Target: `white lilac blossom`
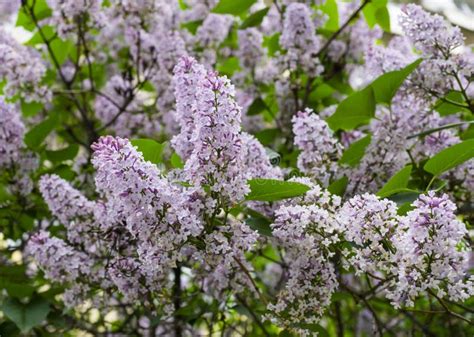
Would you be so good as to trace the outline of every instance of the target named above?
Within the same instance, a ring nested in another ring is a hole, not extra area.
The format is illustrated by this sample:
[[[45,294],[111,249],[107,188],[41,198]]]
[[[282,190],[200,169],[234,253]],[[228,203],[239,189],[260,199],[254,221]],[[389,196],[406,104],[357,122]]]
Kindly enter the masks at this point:
[[[397,232],[400,220],[397,214],[397,207],[394,202],[386,199],[379,199],[376,195],[367,194],[358,195],[345,202],[338,215],[338,220],[344,231],[344,235],[347,241],[354,243],[351,251],[346,252],[349,266],[353,266],[356,271],[356,275],[366,272],[374,276],[380,272],[391,272],[390,267],[392,256],[395,251],[393,247],[393,240]]]
[[[337,177],[338,166],[337,162],[340,158],[342,154],[342,147],[335,137],[325,121],[324,121],[309,108],[304,111],[300,111],[292,120],[293,123],[294,143],[301,152],[298,157],[298,167],[300,171],[313,177],[319,181],[326,187],[332,178]]]
[[[192,152],[185,164],[184,172],[188,180],[196,186],[209,186],[211,192],[218,193],[220,198],[226,203],[241,200],[248,190],[245,178],[243,152],[240,126],[241,122],[241,110],[235,101],[235,94],[234,87],[226,77],[220,77],[214,72],[208,71],[205,77],[195,84],[196,96],[193,131],[190,140],[194,147]]]
[[[42,79],[46,72],[46,67],[40,57],[39,53],[35,50],[22,45],[18,42],[4,30],[0,28],[0,64],[3,64],[0,68],[0,79],[6,80],[6,84],[3,90],[4,94],[9,97],[19,94],[28,101],[49,101],[51,97],[51,93],[48,88],[41,83]]]
[[[391,290],[387,295],[395,307],[412,306],[416,298],[425,292],[433,292],[440,298],[448,298],[454,301],[462,301],[474,295],[474,276],[467,280],[468,252],[462,245],[463,239],[467,232],[465,224],[455,217],[456,205],[450,201],[447,195],[436,196],[432,190],[426,195],[421,195],[412,205],[416,208],[410,212],[401,220],[405,231],[399,240],[395,240],[396,249],[394,273],[396,277]]]

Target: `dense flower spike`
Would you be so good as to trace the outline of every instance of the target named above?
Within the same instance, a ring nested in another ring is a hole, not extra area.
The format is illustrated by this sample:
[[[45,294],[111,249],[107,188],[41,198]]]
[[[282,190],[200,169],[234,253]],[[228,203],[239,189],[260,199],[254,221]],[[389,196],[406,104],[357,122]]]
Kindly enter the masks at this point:
[[[413,204],[415,209],[409,212],[402,222],[406,230],[399,241],[395,241],[397,250],[396,260],[394,289],[388,293],[388,297],[396,307],[405,305],[412,306],[416,298],[426,291],[436,293],[439,298],[448,298],[454,301],[462,301],[474,295],[474,277],[466,281],[466,273],[468,264],[467,253],[460,245],[467,231],[464,223],[457,219],[455,213],[456,207],[449,199],[447,195],[437,196],[431,191],[426,195],[422,195]]]
[[[28,254],[31,254],[39,265],[45,272],[48,278],[55,280],[58,282],[73,281],[81,276],[86,275],[91,272],[91,261],[86,254],[77,251],[60,239],[55,237],[51,237],[47,232],[42,231],[33,235],[29,242],[27,249]]]
[[[191,138],[195,129],[195,113],[197,108],[196,104],[197,94],[197,86],[204,81],[207,72],[204,67],[196,62],[195,59],[188,57],[182,57],[179,61],[174,70],[174,82],[176,102],[175,120],[180,125],[180,132],[173,138],[171,142],[175,150],[184,160],[188,159],[192,152],[193,146]]]
[[[387,273],[391,272],[390,268],[391,258],[396,249],[393,246],[393,240],[398,231],[400,219],[397,214],[397,208],[395,203],[385,199],[381,200],[374,195],[368,194],[364,194],[355,196],[346,202],[338,215],[338,219],[342,228],[344,228],[344,233],[346,240],[355,244],[352,252],[347,252],[349,265],[356,269],[356,274],[367,272],[373,275],[383,272]]]
[[[298,157],[298,168],[303,172],[313,177],[319,181],[326,187],[329,183],[330,179],[336,177],[338,168],[337,161],[342,156],[342,147],[330,130],[326,122],[320,119],[310,108],[303,112],[299,112],[292,120],[293,124],[293,132],[295,136],[294,142],[297,147],[302,151]]]
[[[51,93],[47,87],[41,84],[41,81],[46,72],[46,68],[40,57],[39,53],[35,50],[24,46],[20,44],[9,34],[0,27],[0,63],[3,67],[0,67],[0,79],[8,81],[3,89],[4,94],[8,97],[12,97],[16,94],[20,94],[28,101],[48,101],[51,97]]]
[[[214,72],[210,71],[196,86],[196,97],[194,119],[194,129],[190,140],[193,144],[194,148],[189,158],[186,162],[184,170],[188,180],[197,186],[209,186],[212,192],[219,193],[224,203],[240,201],[248,190],[245,179],[242,139],[240,131],[241,115],[240,108],[235,101],[234,87],[226,77],[220,77]]]
[[[249,28],[244,30],[239,30],[238,34],[239,48],[237,55],[239,58],[242,66],[253,70],[260,61],[262,57],[264,52],[262,46],[263,40],[263,36],[257,29],[253,28]]]
[[[21,157],[20,150],[24,147],[23,138],[25,131],[25,127],[20,118],[20,115],[13,105],[6,103],[0,96],[0,167],[12,166]]]
[[[295,70],[300,67],[309,72],[312,76],[318,75],[321,71],[318,58],[316,56],[319,50],[321,43],[319,37],[316,36],[315,31],[316,27],[311,17],[311,11],[307,5],[300,3],[291,3],[287,8],[285,12],[282,34],[280,38],[280,44],[287,52],[282,59],[287,62],[291,70]]]
[[[400,22],[405,34],[419,50],[426,54],[442,57],[449,56],[454,49],[462,45],[464,39],[459,28],[450,26],[440,15],[432,15],[425,11],[419,6],[410,3],[403,8],[403,15],[400,16]]]

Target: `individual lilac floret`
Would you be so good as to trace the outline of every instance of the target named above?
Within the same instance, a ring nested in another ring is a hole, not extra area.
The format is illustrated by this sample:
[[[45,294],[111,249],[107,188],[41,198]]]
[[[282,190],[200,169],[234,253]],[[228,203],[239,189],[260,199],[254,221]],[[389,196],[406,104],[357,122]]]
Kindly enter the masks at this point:
[[[348,256],[348,263],[355,268],[357,275],[366,272],[372,275],[382,272],[390,272],[390,267],[391,257],[394,252],[392,241],[398,227],[399,221],[396,204],[390,200],[384,199],[379,199],[376,195],[367,194],[358,195],[345,202],[338,215],[338,219],[343,229],[346,240],[355,244],[350,252],[346,252]]]
[[[194,145],[191,140],[195,127],[196,104],[197,90],[197,86],[204,81],[207,72],[203,66],[190,57],[182,57],[179,61],[174,70],[174,77],[173,79],[175,90],[176,103],[175,118],[180,127],[180,131],[170,142],[177,153],[183,160],[187,160],[193,151]]]
[[[192,154],[186,162],[184,170],[187,179],[196,186],[209,186],[212,193],[217,193],[224,203],[235,202],[242,199],[248,190],[245,178],[244,162],[240,127],[241,121],[241,110],[235,100],[234,87],[226,77],[219,77],[215,72],[209,71],[201,82],[195,86],[196,94],[196,103],[194,120],[195,126],[190,140],[194,147]]]
[[[393,288],[387,295],[395,307],[414,305],[414,300],[424,292],[432,292],[441,298],[448,298],[453,301],[462,301],[474,295],[474,276],[467,280],[468,253],[466,245],[463,241],[463,237],[467,234],[465,224],[456,218],[456,205],[449,200],[447,195],[437,196],[431,191],[426,195],[421,195],[412,205],[416,208],[403,218],[402,223],[406,231],[399,240],[395,240],[397,251],[395,258],[395,267],[394,274],[397,278],[393,283]]]
[[[13,104],[7,104],[0,96],[0,167],[10,166],[14,164],[19,158],[21,156],[20,151],[24,147],[23,138],[25,131],[24,125],[17,110]]]
[[[94,215],[96,206],[94,202],[90,201],[86,198],[78,191],[71,186],[68,182],[55,175],[45,175],[41,177],[39,185],[40,191],[50,210],[67,229],[68,240],[73,243],[89,243],[87,235],[93,228],[96,224]]]
[[[321,119],[311,109],[307,109],[303,112],[299,112],[292,120],[293,123],[294,143],[301,152],[298,157],[298,168],[303,172],[317,179],[323,186],[327,186],[332,178],[336,176],[338,168],[337,160],[342,156],[342,147],[335,137],[325,121]]]
[[[425,11],[420,6],[413,4],[408,4],[402,8],[403,15],[400,16],[400,24],[405,34],[413,43],[417,48],[425,54],[438,56],[441,58],[448,57],[454,48],[463,45],[464,38],[459,28],[450,26],[441,16],[436,14],[432,15]]]

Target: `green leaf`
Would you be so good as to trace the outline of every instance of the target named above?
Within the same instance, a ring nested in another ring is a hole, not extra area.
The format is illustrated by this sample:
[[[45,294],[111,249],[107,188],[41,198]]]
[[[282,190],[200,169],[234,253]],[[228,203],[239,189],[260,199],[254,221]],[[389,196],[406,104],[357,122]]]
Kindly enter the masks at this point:
[[[23,117],[30,117],[34,116],[38,113],[43,109],[43,105],[42,103],[34,102],[28,102],[22,101],[21,104],[21,109]]]
[[[34,3],[34,7],[33,12],[37,20],[40,21],[52,15],[52,10],[48,6],[46,0],[35,0]],[[17,19],[16,26],[25,28],[26,30],[31,31],[35,30],[35,25],[32,19],[30,18],[29,13],[26,13],[23,7],[19,10]],[[34,2],[30,0],[26,2],[30,7]]]
[[[255,137],[259,140],[262,145],[267,146],[271,144],[272,144],[275,139],[280,133],[281,131],[277,128],[273,128],[271,129],[265,129],[255,134]]]
[[[265,102],[259,97],[258,99],[257,97],[249,107],[247,113],[248,116],[258,115],[259,114],[263,111],[268,108]]]
[[[25,273],[27,269],[22,265],[6,265],[4,266],[0,266],[0,289],[5,289],[11,297],[22,298],[31,296],[36,289],[31,285],[29,280]]]
[[[63,149],[51,151],[49,150],[46,151],[46,155],[47,159],[54,163],[57,163],[62,162],[67,160],[71,160],[75,158],[79,150],[79,146],[76,144],[72,144],[67,147]]]
[[[462,93],[458,91],[450,91],[444,98],[437,101],[435,105],[435,110],[438,111],[441,116],[444,116],[461,112],[469,112],[469,109],[467,107],[467,104]],[[466,107],[458,106],[460,105],[465,105]]]
[[[329,85],[325,83],[319,85],[315,90],[314,89],[310,95],[310,100],[316,101],[321,100],[330,96],[336,91],[334,88]]]
[[[345,164],[351,167],[355,167],[359,164],[365,153],[366,148],[370,144],[371,140],[371,136],[370,134],[354,142],[343,152],[342,156],[338,162],[341,164]]]
[[[211,12],[221,14],[230,14],[238,16],[248,10],[257,0],[220,0],[217,4],[212,10]]]
[[[218,72],[223,75],[226,75],[230,77],[238,70],[240,69],[239,63],[239,59],[236,57],[229,57],[225,58],[224,62],[218,65],[217,68]]]
[[[408,165],[402,169],[389,179],[385,185],[378,191],[377,195],[382,198],[385,198],[391,195],[407,190],[407,188],[411,173],[412,169],[412,165]]]
[[[174,168],[178,168],[182,169],[184,166],[184,164],[181,158],[177,153],[173,153],[170,159],[171,163],[171,164]]]
[[[40,325],[46,318],[50,310],[48,302],[40,297],[37,297],[32,299],[29,303],[25,304],[22,303],[17,300],[9,298],[4,301],[1,307],[2,311],[9,319],[13,321],[22,332],[26,333],[34,327]]]
[[[72,181],[76,176],[76,173],[72,170],[70,166],[63,164],[62,164],[51,170],[50,171],[51,174],[55,174],[64,179],[68,181]]]
[[[62,40],[58,38],[56,39],[50,43],[51,48],[59,64],[62,65],[67,59],[71,50],[75,47],[73,42],[68,40],[66,41]]]
[[[38,30],[32,37],[30,40],[25,43],[26,45],[31,46],[35,46],[38,44],[43,44],[44,42],[43,38]],[[41,30],[46,40],[50,40],[55,34],[55,32],[52,26],[46,25],[48,26],[43,26]]]
[[[162,155],[166,144],[164,143],[161,144],[151,139],[133,139],[130,143],[134,146],[142,153],[145,160],[150,162],[156,164],[162,163]]]
[[[331,193],[342,197],[344,194],[347,187],[348,182],[348,178],[345,176],[331,183],[328,187],[328,191]]]
[[[370,86],[373,88],[376,102],[379,103],[384,103],[390,105],[392,99],[402,84],[405,80],[417,67],[422,61],[422,59],[419,59],[402,69],[389,72],[382,75],[375,80]]]
[[[270,36],[265,36],[263,46],[267,48],[269,57],[273,57],[279,50],[280,52],[281,48],[279,42],[280,37],[281,33],[276,33]]]
[[[321,11],[327,15],[328,19],[324,25],[324,29],[333,32],[337,31],[339,28],[339,21],[338,8],[337,4],[335,0],[326,0],[326,1],[320,8]]]
[[[378,25],[386,32],[391,32],[390,23],[390,16],[387,7],[383,7],[376,10],[375,14],[375,18]]]
[[[470,139],[462,142],[458,144],[456,144],[441,151],[428,160],[424,166],[424,170],[436,176],[457,166],[474,157],[474,139]]]
[[[251,217],[245,220],[246,224],[252,229],[256,231],[260,234],[266,236],[272,236],[271,226],[270,228],[271,221],[263,217]]]
[[[38,150],[45,138],[54,130],[57,125],[59,120],[57,114],[52,114],[46,119],[40,123],[35,126],[26,133],[24,139],[26,145],[32,149]]]
[[[374,92],[371,86],[369,86],[364,89],[350,95],[339,104],[334,114],[329,117],[326,121],[330,127],[335,131],[340,129],[347,130],[352,130],[360,125],[367,124],[374,115],[375,113],[375,101]]]
[[[186,29],[194,35],[196,34],[198,28],[202,25],[203,21],[204,20],[196,20],[198,21],[193,21],[182,24],[181,26]]]
[[[372,28],[377,24],[386,32],[390,32],[390,20],[389,13],[387,9],[387,0],[374,0],[369,3],[364,7],[363,12],[366,21],[369,27]]]
[[[246,196],[246,200],[269,201],[274,201],[300,196],[305,194],[310,188],[306,185],[296,182],[284,181],[272,179],[252,179],[248,181],[250,188],[250,193]]]
[[[254,27],[260,25],[269,10],[268,6],[267,8],[262,9],[253,13],[246,18],[242,24],[241,23],[240,29],[245,29],[250,27]]]

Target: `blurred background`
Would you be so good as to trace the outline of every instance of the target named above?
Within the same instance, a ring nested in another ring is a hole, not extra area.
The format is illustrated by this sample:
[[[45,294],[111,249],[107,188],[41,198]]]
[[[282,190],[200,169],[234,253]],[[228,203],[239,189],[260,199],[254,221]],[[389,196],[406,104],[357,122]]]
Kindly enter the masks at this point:
[[[466,38],[466,45],[474,44],[474,0],[389,0],[389,8],[391,20],[391,24],[392,32],[396,34],[401,34],[398,24],[397,18],[403,4],[410,3],[418,3],[430,11],[438,13],[444,16],[452,23],[461,27]],[[0,25],[5,27],[9,31],[14,31],[16,38],[22,42],[27,40],[31,37],[30,33],[15,27],[15,22],[16,18],[14,14],[21,0],[0,0]]]

